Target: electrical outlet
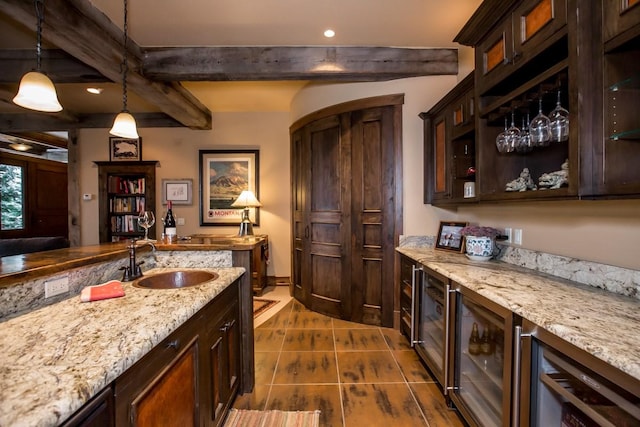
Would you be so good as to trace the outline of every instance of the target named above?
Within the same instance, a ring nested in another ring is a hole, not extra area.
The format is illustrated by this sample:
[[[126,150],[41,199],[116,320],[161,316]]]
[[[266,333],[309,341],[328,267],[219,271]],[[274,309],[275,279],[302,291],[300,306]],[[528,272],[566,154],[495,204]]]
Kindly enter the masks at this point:
[[[522,245],[523,234],[522,229],[514,229],[513,236],[513,240],[514,244],[518,245]]]
[[[45,282],[45,298],[49,298],[69,291],[69,280],[67,275],[63,277],[59,278]]]
[[[185,218],[177,218],[176,221],[176,225],[185,225]]]
[[[502,242],[507,243],[511,243],[512,241],[512,228],[505,228],[504,231],[504,235],[508,236],[507,237],[507,239]]]

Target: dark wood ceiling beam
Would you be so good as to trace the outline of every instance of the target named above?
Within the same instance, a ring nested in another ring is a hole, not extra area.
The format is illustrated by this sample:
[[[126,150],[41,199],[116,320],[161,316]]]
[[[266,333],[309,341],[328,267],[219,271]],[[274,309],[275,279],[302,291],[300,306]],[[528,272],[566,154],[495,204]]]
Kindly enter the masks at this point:
[[[272,47],[198,47],[152,48],[146,50],[143,57],[144,74],[153,80],[170,81],[203,81],[316,80],[347,81],[379,81],[420,76],[457,74],[458,68],[457,49],[422,49],[379,47],[296,47],[274,46]]]
[[[0,129],[9,129],[13,132],[18,132],[41,131],[45,129],[49,131],[65,131],[73,129],[94,128],[111,128],[114,118],[114,113],[109,113],[85,115],[79,115],[76,122],[72,122],[62,120],[54,114],[32,113],[28,112],[23,114],[0,114]],[[163,113],[135,113],[136,125],[140,128],[184,127],[184,125],[173,118]]]
[[[48,49],[42,51],[41,58],[41,70],[55,83],[99,83],[111,81],[97,71],[59,49]],[[36,69],[36,57],[35,50],[4,49],[0,51],[0,69],[2,69],[2,73],[0,73],[0,83],[17,83],[25,73]]]
[[[99,72],[107,78],[115,82],[121,81],[122,43],[122,32],[99,10],[87,0],[47,0],[42,36],[47,42],[64,50],[71,55]],[[128,45],[130,71],[128,75],[128,88],[185,126],[195,129],[211,129],[211,112],[201,103],[178,83],[153,82],[141,74],[140,48],[132,40]],[[6,15],[28,27],[35,27],[35,12],[32,2],[21,0],[0,0],[0,7]]]

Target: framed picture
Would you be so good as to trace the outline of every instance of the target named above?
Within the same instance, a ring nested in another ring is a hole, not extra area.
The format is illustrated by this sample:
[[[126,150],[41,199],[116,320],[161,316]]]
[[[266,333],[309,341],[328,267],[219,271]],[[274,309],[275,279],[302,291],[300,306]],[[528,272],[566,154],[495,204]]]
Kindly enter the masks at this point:
[[[435,247],[439,249],[447,250],[457,252],[461,252],[463,248],[463,237],[459,232],[469,223],[463,222],[449,222],[441,221],[440,224]]]
[[[259,201],[259,150],[199,150],[199,156],[200,186],[199,190],[200,196],[200,226],[221,226],[236,225],[241,223],[243,208],[230,207],[243,190],[251,190]],[[254,225],[259,225],[259,208],[250,208],[249,217]]]
[[[162,188],[163,204],[166,205],[168,201],[171,201],[173,205],[192,205],[192,179],[162,179]]]
[[[109,137],[109,161],[142,161],[142,138],[131,139],[116,137]]]

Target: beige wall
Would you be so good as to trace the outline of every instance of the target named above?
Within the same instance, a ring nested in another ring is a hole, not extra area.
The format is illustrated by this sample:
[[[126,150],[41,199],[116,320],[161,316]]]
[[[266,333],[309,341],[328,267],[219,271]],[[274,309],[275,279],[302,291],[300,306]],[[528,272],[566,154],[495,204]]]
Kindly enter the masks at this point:
[[[523,229],[523,247],[576,258],[640,270],[640,252],[636,244],[640,239],[640,200],[616,201],[584,201],[511,204],[495,204],[446,210],[423,204],[423,127],[418,114],[432,106],[472,69],[472,50],[460,49],[460,72],[458,76],[437,76],[398,80],[378,83],[320,84],[306,86],[292,99],[290,112],[229,112],[213,114],[213,131],[194,131],[187,129],[141,129],[144,160],[159,160],[157,194],[161,194],[161,178],[192,178],[194,182],[194,205],[175,207],[175,216],[186,219],[186,226],[179,226],[179,234],[207,233],[234,234],[236,227],[200,227],[198,208],[198,149],[260,148],[260,199],[264,206],[261,211],[261,224],[255,231],[269,235],[271,243],[271,263],[268,268],[268,275],[289,276],[291,269],[290,250],[290,192],[289,127],[295,120],[321,108],[356,99],[404,92],[403,121],[403,205],[404,235],[435,235],[441,220],[462,220],[501,228],[508,227]],[[80,133],[81,193],[97,194],[97,167],[91,163],[95,160],[108,160],[108,134],[106,129],[84,130]],[[81,223],[82,245],[98,243],[98,202],[94,200],[81,203]],[[164,210],[159,201],[155,211],[162,215]],[[198,97],[198,87],[192,89]]]
[[[183,235],[198,233],[225,234],[230,235],[237,233],[238,227],[200,227],[199,222],[199,149],[260,149],[259,197],[263,207],[260,214],[260,226],[254,228],[254,233],[269,234],[271,262],[268,267],[268,274],[274,276],[290,276],[290,228],[289,118],[288,112],[266,112],[240,113],[213,113],[213,131],[197,131],[181,128],[171,129],[139,129],[143,141],[142,150],[143,160],[159,160],[159,165],[156,170],[157,185],[156,189],[157,199],[155,214],[159,219],[166,211],[166,206],[162,206],[161,179],[193,178],[193,204],[189,206],[174,206],[174,216],[185,219],[185,226],[178,226],[178,234]],[[98,231],[97,168],[92,161],[108,160],[108,143],[109,137],[107,129],[81,130],[79,141],[81,170],[80,177],[80,194],[90,193],[94,195],[94,200],[81,202],[81,245],[98,244]],[[157,227],[159,234],[162,227]]]

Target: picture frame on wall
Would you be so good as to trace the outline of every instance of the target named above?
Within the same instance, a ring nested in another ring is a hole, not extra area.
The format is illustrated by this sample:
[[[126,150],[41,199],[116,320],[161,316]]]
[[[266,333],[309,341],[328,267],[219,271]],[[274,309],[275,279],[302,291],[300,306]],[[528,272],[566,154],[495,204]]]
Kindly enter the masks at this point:
[[[436,249],[446,250],[456,252],[462,252],[464,239],[460,232],[463,228],[467,226],[468,222],[453,222],[441,221],[439,227],[437,238],[435,244]]]
[[[132,139],[117,137],[109,137],[109,161],[142,161],[142,138]]]
[[[173,205],[192,205],[192,179],[162,179],[162,204],[166,205],[168,201],[171,201]]]
[[[199,150],[199,170],[200,226],[223,226],[238,225],[242,220],[243,208],[230,207],[232,203],[236,200],[242,191],[251,190],[259,201],[259,150]],[[249,208],[249,216],[253,225],[259,226],[259,207]]]

